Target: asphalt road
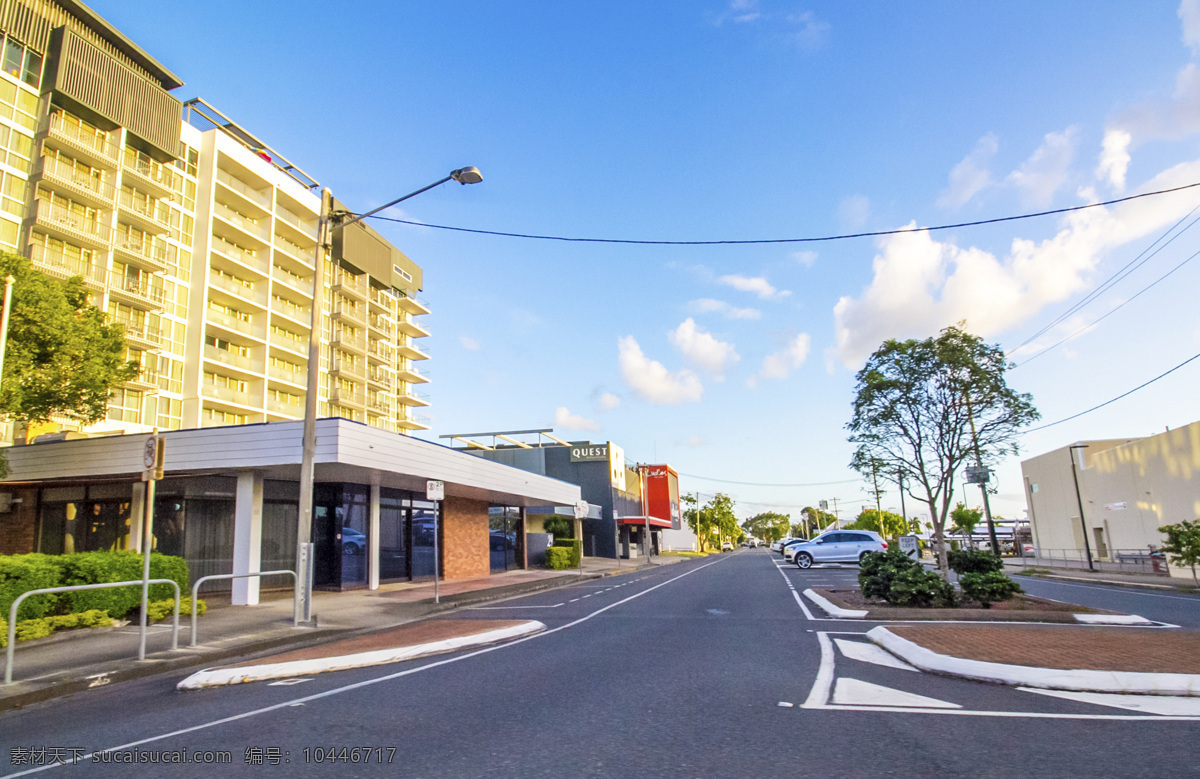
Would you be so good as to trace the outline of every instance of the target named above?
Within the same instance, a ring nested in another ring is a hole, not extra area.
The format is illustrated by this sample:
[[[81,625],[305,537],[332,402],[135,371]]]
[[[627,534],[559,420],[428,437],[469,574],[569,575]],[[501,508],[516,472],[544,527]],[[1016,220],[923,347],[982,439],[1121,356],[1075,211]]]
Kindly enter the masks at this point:
[[[178,694],[175,677],[148,679],[0,715],[0,775],[13,776],[36,767],[20,761],[34,748],[78,749],[86,764],[47,768],[38,775],[171,776],[639,777],[876,776],[1181,776],[1195,773],[1194,743],[1200,734],[1200,714],[1171,718],[1189,710],[1141,711],[1107,702],[1067,699],[926,674],[886,663],[862,637],[870,623],[824,619],[795,594],[807,587],[854,580],[853,566],[799,570],[763,549],[744,551],[586,583],[451,615],[459,619],[529,618],[543,621],[550,630],[523,641],[400,664],[328,674],[289,684],[253,684]],[[137,765],[108,762],[152,751],[229,752],[228,765]]]

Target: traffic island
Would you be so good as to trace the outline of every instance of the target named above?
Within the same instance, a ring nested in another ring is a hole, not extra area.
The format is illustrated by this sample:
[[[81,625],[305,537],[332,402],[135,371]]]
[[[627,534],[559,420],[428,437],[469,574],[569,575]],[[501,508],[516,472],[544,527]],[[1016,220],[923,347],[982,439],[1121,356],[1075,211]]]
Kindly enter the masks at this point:
[[[1032,688],[1089,692],[1200,697],[1200,634],[1149,629],[1092,628],[1045,625],[906,625],[874,628],[866,634],[872,642],[920,670],[960,678]]]
[[[1139,616],[1101,610],[1019,594],[1009,600],[995,603],[989,608],[956,607],[952,608],[918,608],[894,606],[884,601],[865,598],[858,589],[835,589],[813,588],[805,591],[805,595],[831,617],[861,619],[869,621],[940,621],[1033,622],[1067,624],[1080,624],[1151,625],[1151,621]]]
[[[202,670],[189,676],[177,685],[178,690],[192,690],[210,687],[285,678],[392,663],[524,637],[544,630],[546,626],[537,621],[489,620],[433,620],[403,626],[240,663]]]

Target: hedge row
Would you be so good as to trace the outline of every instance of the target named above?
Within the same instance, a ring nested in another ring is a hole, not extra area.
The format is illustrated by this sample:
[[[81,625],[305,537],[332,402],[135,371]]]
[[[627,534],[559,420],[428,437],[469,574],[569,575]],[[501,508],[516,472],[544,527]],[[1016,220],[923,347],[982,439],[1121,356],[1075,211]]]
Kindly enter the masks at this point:
[[[6,618],[13,602],[25,592],[46,588],[138,580],[142,578],[143,556],[130,550],[109,552],[90,552],[62,555],[29,554],[0,557],[0,617]],[[140,606],[141,594],[140,587],[123,587],[30,596],[22,602],[17,614],[19,621],[96,610],[105,611],[114,618],[121,619]],[[171,579],[180,585],[181,594],[188,592],[189,576],[186,561],[179,557],[151,553],[150,578]],[[149,595],[151,600],[174,599],[173,588],[167,584],[151,585]]]
[[[582,554],[582,542],[574,539],[556,539],[551,547],[546,550],[546,564],[548,568],[555,570],[563,570],[579,567]]]

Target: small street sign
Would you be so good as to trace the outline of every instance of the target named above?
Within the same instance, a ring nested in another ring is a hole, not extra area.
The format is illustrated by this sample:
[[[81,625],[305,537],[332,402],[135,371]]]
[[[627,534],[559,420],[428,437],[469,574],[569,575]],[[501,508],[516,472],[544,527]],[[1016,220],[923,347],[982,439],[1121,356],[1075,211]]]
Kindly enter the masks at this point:
[[[428,480],[426,490],[426,499],[432,501],[439,501],[444,500],[445,495],[444,488],[444,482],[437,480]]]
[[[919,538],[914,535],[899,536],[898,542],[900,551],[912,559],[917,560],[920,558]]]
[[[589,512],[590,506],[587,501],[580,501],[575,503],[573,507],[574,511],[574,519],[582,519],[587,517]]]

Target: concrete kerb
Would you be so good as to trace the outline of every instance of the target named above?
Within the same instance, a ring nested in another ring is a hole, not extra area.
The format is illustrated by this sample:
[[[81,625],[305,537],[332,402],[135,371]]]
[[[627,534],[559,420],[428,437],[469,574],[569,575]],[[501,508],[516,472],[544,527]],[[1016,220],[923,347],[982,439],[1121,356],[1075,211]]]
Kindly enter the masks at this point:
[[[1067,670],[1005,664],[959,658],[937,653],[893,633],[880,625],[867,632],[867,637],[874,643],[918,669],[943,675],[1008,685],[1067,691],[1172,696],[1200,696],[1200,675],[1184,674],[1107,671],[1077,669]]]

